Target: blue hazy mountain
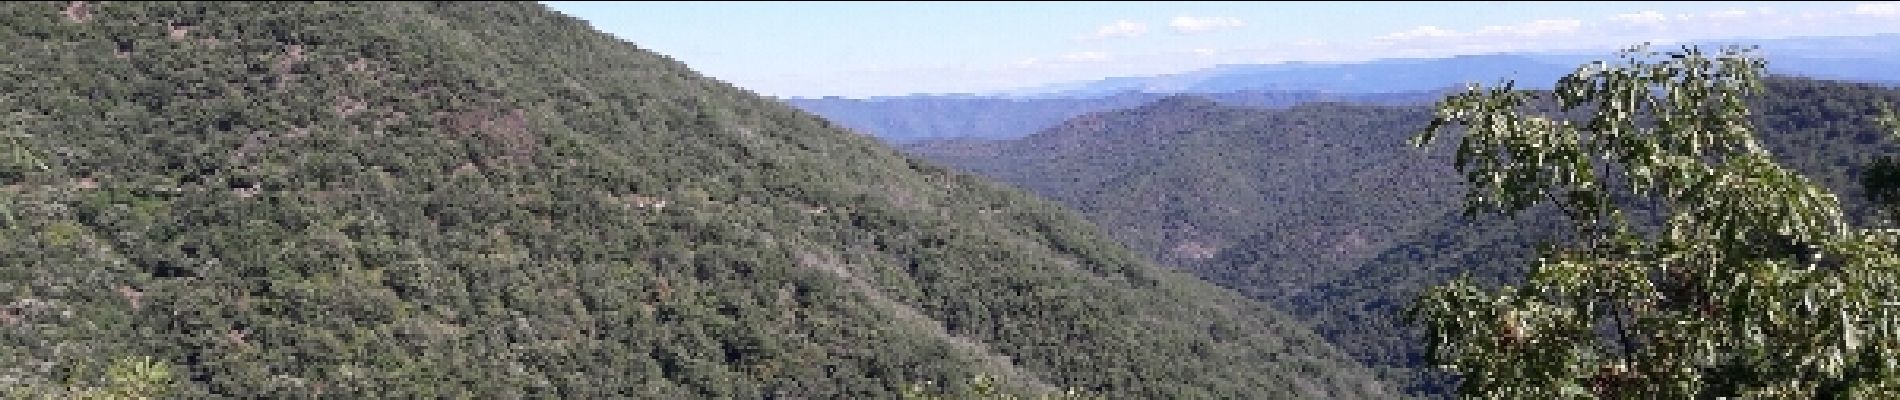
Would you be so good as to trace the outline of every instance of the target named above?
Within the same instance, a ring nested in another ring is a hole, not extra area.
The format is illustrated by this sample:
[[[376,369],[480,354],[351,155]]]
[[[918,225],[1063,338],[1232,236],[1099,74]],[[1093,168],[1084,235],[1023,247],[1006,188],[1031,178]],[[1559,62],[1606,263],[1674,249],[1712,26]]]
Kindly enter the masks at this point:
[[[783,100],[790,105],[821,116],[847,128],[894,143],[910,143],[924,140],[950,138],[1008,139],[1020,137],[1087,113],[1136,107],[1170,96],[1166,93],[1125,90],[1113,93],[1041,98],[1014,98],[958,96],[918,96],[854,99],[833,97]],[[1279,108],[1314,102],[1340,102],[1390,104],[1424,104],[1442,97],[1442,91],[1426,91],[1391,93],[1337,94],[1314,91],[1264,91],[1248,90],[1203,95],[1227,105]]]
[[[1097,80],[1053,84],[989,94],[938,94],[855,99],[835,97],[785,99],[789,104],[824,117],[856,131],[896,143],[945,138],[1009,139],[1025,136],[1069,118],[1092,112],[1129,108],[1175,94],[1199,94],[1229,105],[1284,107],[1313,102],[1367,102],[1385,104],[1435,101],[1437,93],[1475,83],[1492,85],[1509,78],[1525,88],[1545,88],[1582,64],[1604,58],[1602,51],[1550,52],[1466,55],[1429,59],[1388,59],[1349,63],[1294,62],[1274,64],[1223,65],[1175,74],[1135,77],[1110,77]],[[1707,50],[1722,45],[1758,45],[1773,74],[1888,84],[1900,83],[1900,34],[1866,36],[1706,41],[1694,43]],[[1659,51],[1675,46],[1657,44]]]
[[[1114,77],[1091,81],[1062,83],[1001,92],[998,96],[1019,98],[1090,97],[1126,91],[1161,93],[1217,93],[1252,90],[1318,91],[1332,93],[1368,93],[1422,91],[1474,83],[1492,84],[1502,77],[1516,80],[1522,87],[1539,88],[1576,69],[1580,64],[1601,58],[1602,51],[1554,52],[1465,55],[1442,58],[1382,59],[1361,62],[1222,65],[1183,73],[1144,77]],[[1770,73],[1855,81],[1900,82],[1900,38],[1900,34],[1846,37],[1810,37],[1754,40],[1742,39],[1700,41],[1693,43],[1707,49],[1723,45],[1760,46],[1762,55],[1771,60]],[[1656,45],[1661,50],[1672,45]]]

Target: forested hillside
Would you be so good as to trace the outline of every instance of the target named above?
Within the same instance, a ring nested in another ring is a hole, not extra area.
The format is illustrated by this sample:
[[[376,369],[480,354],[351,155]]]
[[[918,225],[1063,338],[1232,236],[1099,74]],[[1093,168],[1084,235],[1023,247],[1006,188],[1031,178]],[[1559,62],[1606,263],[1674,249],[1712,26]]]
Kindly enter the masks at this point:
[[[1414,393],[1444,395],[1446,377],[1423,370],[1416,335],[1400,324],[1395,314],[1423,289],[1464,273],[1491,283],[1517,279],[1539,243],[1559,237],[1559,215],[1539,209],[1515,219],[1462,217],[1462,177],[1452,170],[1449,151],[1425,152],[1402,145],[1430,119],[1428,108],[1317,104],[1276,111],[1230,107],[1190,98],[1173,98],[1135,109],[1091,114],[1020,140],[925,143],[906,148],[930,159],[1008,182],[1071,205],[1131,247],[1299,315],[1337,345]],[[1780,77],[1767,80],[1767,92],[1750,103],[1762,140],[1781,161],[1839,194],[1858,223],[1874,224],[1858,176],[1876,157],[1896,150],[1873,120],[1882,101],[1900,104],[1900,90],[1867,84]]]
[[[1144,261],[1055,204],[917,161],[803,112],[695,73],[685,65],[594,31],[584,23],[530,3],[72,2],[0,4],[0,211],[0,376],[9,397],[71,398],[110,391],[167,397],[891,398],[906,385],[996,374],[1015,392],[1072,387],[1114,398],[1388,398],[1389,388],[1306,328],[1268,307]]]
[[[1221,105],[1201,97],[1181,95],[1134,109],[1091,114],[1020,140],[979,143],[923,143],[906,148],[928,158],[1015,184],[1077,208],[1129,246],[1168,264],[1186,266],[1260,297],[1295,292],[1387,247],[1425,223],[1418,215],[1438,215],[1458,206],[1458,182],[1448,157],[1427,155],[1403,146],[1407,137],[1431,118],[1426,106],[1385,106],[1321,103],[1276,110]],[[1274,264],[1227,270],[1208,269],[1241,262]]]

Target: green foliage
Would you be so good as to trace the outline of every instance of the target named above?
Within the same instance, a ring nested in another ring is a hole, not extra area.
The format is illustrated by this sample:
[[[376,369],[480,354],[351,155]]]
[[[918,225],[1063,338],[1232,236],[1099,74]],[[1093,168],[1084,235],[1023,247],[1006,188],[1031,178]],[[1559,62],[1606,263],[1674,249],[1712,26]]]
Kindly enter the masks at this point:
[[[72,380],[63,385],[55,385],[34,381],[16,382],[2,391],[9,398],[48,398],[119,400],[167,398],[172,391],[176,377],[171,366],[167,363],[147,357],[124,357],[115,360],[101,371],[87,369],[82,366],[75,371]]]
[[[1712,57],[1692,48],[1666,54],[1637,49],[1624,52],[1621,64],[1592,63],[1560,81],[1552,99],[1565,111],[1588,115],[1580,121],[1537,114],[1525,107],[1540,94],[1503,87],[1449,97],[1418,142],[1427,145],[1442,128],[1463,127],[1456,165],[1466,174],[1471,210],[1513,213],[1537,204],[1555,204],[1575,229],[1574,242],[1545,250],[1523,284],[1490,289],[1462,279],[1428,291],[1410,311],[1425,327],[1428,358],[1461,374],[1461,395],[1488,398],[1688,398],[1692,397],[1873,398],[1890,395],[1900,377],[1891,364],[1900,354],[1900,328],[1895,328],[1896,239],[1884,231],[1852,228],[1833,193],[1776,162],[1756,137],[1744,98],[1760,88],[1762,61],[1734,47]]]
[[[101,398],[122,399],[139,399],[162,398],[166,396],[174,378],[173,372],[169,364],[146,357],[119,359],[107,368],[106,373],[110,382],[109,386],[100,391]],[[83,395],[79,398],[88,398]]]
[[[1862,177],[1861,184],[1866,193],[1866,197],[1873,202],[1888,221],[1900,221],[1900,161],[1891,156],[1881,156],[1868,166]],[[1877,121],[1890,129],[1891,133],[1896,140],[1900,140],[1900,116],[1896,116],[1890,105],[1883,105],[1881,118]]]
[[[931,382],[908,385],[901,394],[901,398],[905,400],[1066,400],[1099,399],[1075,388],[1055,393],[1049,393],[1033,396],[1023,396],[1007,393],[1001,386],[996,377],[987,375],[978,375],[970,378],[968,384],[962,391],[952,392],[931,387]]]

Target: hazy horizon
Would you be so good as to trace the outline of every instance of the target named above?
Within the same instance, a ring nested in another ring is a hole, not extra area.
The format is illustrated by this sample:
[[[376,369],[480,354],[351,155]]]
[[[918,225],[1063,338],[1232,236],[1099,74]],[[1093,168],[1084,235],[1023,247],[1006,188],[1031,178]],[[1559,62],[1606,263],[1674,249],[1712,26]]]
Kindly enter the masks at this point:
[[[1609,51],[1639,42],[1675,42],[1853,36],[1900,33],[1900,2],[1359,2],[1337,3],[1155,2],[1070,3],[732,2],[543,2],[633,44],[679,59],[705,74],[764,95],[782,98],[848,97],[856,98],[929,94],[982,94],[1113,77],[1166,75],[1224,65],[1299,62],[1321,63],[1508,53]]]

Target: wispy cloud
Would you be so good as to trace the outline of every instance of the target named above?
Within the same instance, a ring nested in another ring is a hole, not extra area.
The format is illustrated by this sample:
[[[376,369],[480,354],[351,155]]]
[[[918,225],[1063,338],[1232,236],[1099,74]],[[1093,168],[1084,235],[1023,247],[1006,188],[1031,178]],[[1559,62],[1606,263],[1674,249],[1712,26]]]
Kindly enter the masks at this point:
[[[1900,2],[1885,2],[1881,3],[1866,3],[1856,5],[1852,13],[1856,15],[1879,17],[1900,17]]]
[[[1575,34],[1584,26],[1583,21],[1572,19],[1550,19],[1548,20],[1537,20],[1519,24],[1488,26],[1472,31],[1459,31],[1428,25],[1375,37],[1374,41],[1393,42],[1404,42],[1421,40],[1480,41],[1514,39],[1524,39]]]
[[[1665,24],[1670,20],[1670,17],[1657,11],[1651,10],[1646,10],[1641,12],[1633,13],[1621,14],[1611,17],[1610,21],[1618,23],[1634,25],[1653,26]]]
[[[1178,16],[1170,20],[1169,26],[1179,33],[1187,34],[1207,32],[1244,27],[1246,23],[1238,18],[1228,17],[1206,17]]]
[[[1060,57],[1062,60],[1070,62],[1099,62],[1108,60],[1112,57],[1107,53],[1095,51],[1085,51],[1066,54]]]
[[[1119,20],[1112,23],[1100,27],[1091,35],[1082,36],[1082,39],[1130,38],[1140,36],[1148,32],[1149,29],[1147,23],[1125,20]]]
[[[1413,28],[1409,30],[1381,35],[1374,38],[1374,40],[1385,41],[1400,41],[1424,38],[1436,38],[1460,36],[1460,33],[1435,26],[1427,25]]]

